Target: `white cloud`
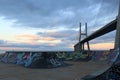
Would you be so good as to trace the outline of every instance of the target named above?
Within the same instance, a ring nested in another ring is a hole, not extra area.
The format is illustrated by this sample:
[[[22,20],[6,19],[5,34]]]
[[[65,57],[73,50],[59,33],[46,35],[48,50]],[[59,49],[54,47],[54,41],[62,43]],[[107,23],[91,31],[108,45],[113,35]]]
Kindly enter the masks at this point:
[[[4,26],[0,31],[1,32],[0,37],[1,40],[6,40],[9,42],[16,41],[14,40],[16,35],[28,34],[37,35],[38,31],[40,35],[44,35],[45,36],[42,38],[51,37],[58,39],[59,39],[64,42],[57,43],[56,46],[58,47],[54,48],[53,47],[50,49],[60,49],[60,47],[64,47],[61,49],[69,49],[74,50],[70,48],[69,47],[77,42],[78,32],[77,30],[79,26],[78,27],[79,22],[88,22],[88,25],[89,33],[91,33],[93,29],[99,28],[101,27],[110,21],[114,19],[117,15],[118,0],[74,0],[58,0],[60,1],[52,0],[46,0],[48,1],[42,0],[0,0],[0,16],[3,17],[4,15],[4,21],[3,18],[0,18],[0,22],[1,22],[0,26]],[[47,31],[54,31],[52,30],[57,31],[52,35],[45,32]],[[42,49],[50,45],[51,44],[45,43],[47,44],[40,46],[43,48]],[[109,41],[113,41],[114,40],[110,37],[108,37]],[[16,45],[18,44],[14,44],[14,46]],[[96,41],[99,42],[101,41]],[[24,46],[27,47],[29,46]]]

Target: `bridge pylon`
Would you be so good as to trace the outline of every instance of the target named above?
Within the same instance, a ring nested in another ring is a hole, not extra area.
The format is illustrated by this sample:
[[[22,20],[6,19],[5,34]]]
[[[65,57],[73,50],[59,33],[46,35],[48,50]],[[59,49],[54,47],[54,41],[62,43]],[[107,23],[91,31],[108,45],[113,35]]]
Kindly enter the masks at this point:
[[[83,52],[85,49],[85,45],[84,47],[85,43],[80,43],[81,41],[81,37],[83,36],[87,37],[87,23],[85,23],[85,32],[82,32],[81,27],[81,22],[79,25],[79,52]],[[89,51],[90,49],[89,42],[87,40],[87,47]]]

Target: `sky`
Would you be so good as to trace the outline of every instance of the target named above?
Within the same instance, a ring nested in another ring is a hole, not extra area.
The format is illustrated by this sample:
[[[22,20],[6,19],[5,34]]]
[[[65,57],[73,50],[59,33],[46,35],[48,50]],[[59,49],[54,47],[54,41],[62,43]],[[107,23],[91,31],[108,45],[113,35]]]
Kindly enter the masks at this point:
[[[0,50],[29,50],[50,51],[73,51],[74,49],[74,45],[78,42],[79,32],[79,24],[81,21],[82,25],[82,30],[84,33],[84,25],[86,21],[88,24],[88,35],[99,29],[105,25],[106,24],[115,19],[118,14],[118,7],[119,1],[117,0],[0,0],[0,28],[1,26],[0,33]],[[110,49],[114,47],[115,35],[116,30],[105,35],[90,41],[90,45],[91,49],[98,50],[105,50]]]

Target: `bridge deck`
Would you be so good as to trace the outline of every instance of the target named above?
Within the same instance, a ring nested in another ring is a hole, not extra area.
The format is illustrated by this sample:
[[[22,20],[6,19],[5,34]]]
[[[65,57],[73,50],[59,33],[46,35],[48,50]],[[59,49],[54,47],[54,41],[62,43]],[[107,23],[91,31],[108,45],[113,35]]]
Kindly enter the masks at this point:
[[[93,33],[89,36],[82,40],[80,43],[85,43],[86,42],[96,38],[110,32],[116,29],[117,21],[117,19],[116,19],[112,21],[106,25],[95,32]],[[74,46],[77,46],[79,43],[78,43]]]

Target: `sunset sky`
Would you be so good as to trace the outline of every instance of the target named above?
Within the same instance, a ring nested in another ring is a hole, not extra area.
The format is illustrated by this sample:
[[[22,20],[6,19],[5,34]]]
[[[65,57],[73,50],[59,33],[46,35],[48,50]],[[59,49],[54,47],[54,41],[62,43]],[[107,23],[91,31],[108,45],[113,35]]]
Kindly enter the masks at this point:
[[[79,22],[82,22],[82,29],[84,33],[84,23],[87,22],[88,24],[88,35],[89,35],[111,21],[115,19],[118,13],[118,7],[119,1],[117,0],[0,0],[0,28],[1,26],[0,33],[0,50],[28,50],[51,51],[60,51],[64,50],[65,51],[70,50],[74,50],[74,45],[78,42],[79,26]],[[91,49],[100,50],[105,49],[103,50],[109,49],[114,47],[115,35],[115,31],[90,41],[90,45]]]

